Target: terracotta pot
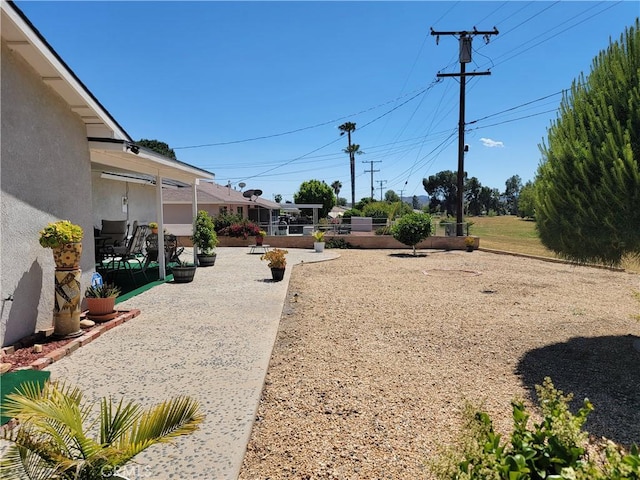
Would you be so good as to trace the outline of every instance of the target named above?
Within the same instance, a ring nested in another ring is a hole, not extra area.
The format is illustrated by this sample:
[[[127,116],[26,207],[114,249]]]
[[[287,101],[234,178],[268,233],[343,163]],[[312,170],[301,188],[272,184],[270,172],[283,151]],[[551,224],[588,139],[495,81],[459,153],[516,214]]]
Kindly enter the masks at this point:
[[[257,246],[261,246],[263,245],[264,237],[260,236],[256,236],[255,239],[256,244]]]
[[[70,243],[64,244],[58,247],[52,247],[54,259],[56,265],[56,269],[66,271],[80,269],[80,262],[82,251],[82,242],[77,242],[75,243]]]
[[[89,311],[88,315],[98,316],[101,315],[105,315],[113,312],[115,308],[115,297],[111,297],[109,298],[86,298],[87,307]]]

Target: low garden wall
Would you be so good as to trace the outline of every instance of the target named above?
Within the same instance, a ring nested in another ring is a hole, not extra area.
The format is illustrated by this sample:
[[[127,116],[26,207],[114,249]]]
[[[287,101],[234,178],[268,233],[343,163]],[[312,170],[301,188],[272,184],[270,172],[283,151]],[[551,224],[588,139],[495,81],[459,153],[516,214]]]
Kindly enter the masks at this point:
[[[325,242],[333,238],[344,240],[354,248],[375,249],[408,249],[412,248],[399,242],[389,235],[366,235],[362,234],[352,235],[335,235],[328,233],[325,237]],[[466,246],[464,241],[466,237],[462,236],[458,237],[432,236],[417,245],[417,249],[465,250]],[[264,243],[272,247],[283,248],[313,248],[314,239],[310,236],[276,236],[265,236]],[[247,239],[223,236],[218,237],[220,247],[247,247],[255,244],[255,238],[251,237]],[[184,246],[193,246],[188,236],[180,236],[179,241]],[[474,246],[476,250],[479,246],[479,237],[473,237],[475,241]]]

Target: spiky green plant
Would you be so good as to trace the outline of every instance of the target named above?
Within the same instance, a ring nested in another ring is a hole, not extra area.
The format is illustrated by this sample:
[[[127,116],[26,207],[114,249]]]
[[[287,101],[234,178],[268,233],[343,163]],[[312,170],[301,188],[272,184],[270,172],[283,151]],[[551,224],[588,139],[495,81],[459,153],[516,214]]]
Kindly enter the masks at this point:
[[[115,405],[110,397],[100,400],[99,419],[90,419],[95,404],[85,402],[79,388],[53,382],[41,388],[36,384],[25,384],[15,393],[7,396],[6,414],[17,418],[19,427],[5,431],[3,437],[12,443],[0,461],[0,479],[31,480],[61,479],[66,480],[92,480],[103,479],[105,472],[114,472],[152,444],[172,442],[176,437],[194,432],[204,419],[197,402],[186,396],[178,396],[146,409],[134,403],[121,400]],[[94,438],[89,432],[94,430],[97,425],[99,438]]]
[[[85,298],[107,298],[116,297],[120,295],[121,291],[120,287],[114,284],[108,284],[104,283],[106,284],[90,286],[86,289],[85,294]]]

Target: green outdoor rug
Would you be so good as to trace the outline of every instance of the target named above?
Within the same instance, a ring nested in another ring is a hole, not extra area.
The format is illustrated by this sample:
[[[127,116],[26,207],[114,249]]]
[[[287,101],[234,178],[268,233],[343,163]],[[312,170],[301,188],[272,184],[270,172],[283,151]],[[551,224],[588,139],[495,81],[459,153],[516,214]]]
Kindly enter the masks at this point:
[[[5,398],[8,394],[16,392],[19,387],[24,383],[29,382],[36,383],[42,387],[49,378],[51,372],[35,370],[19,370],[11,372],[5,373],[0,376],[0,425],[3,425],[12,419],[4,415],[5,407]]]
[[[123,301],[120,297],[136,291],[142,288],[144,290],[163,282],[159,280],[159,266],[155,263],[151,263],[146,270],[147,281],[140,271],[139,265],[137,269],[135,263],[131,263],[133,274],[133,281],[129,272],[124,269],[114,272],[112,271],[107,274],[103,271],[97,270],[103,277],[104,282],[114,283],[121,288],[121,294],[118,301]],[[167,275],[171,274],[171,263],[167,267]]]

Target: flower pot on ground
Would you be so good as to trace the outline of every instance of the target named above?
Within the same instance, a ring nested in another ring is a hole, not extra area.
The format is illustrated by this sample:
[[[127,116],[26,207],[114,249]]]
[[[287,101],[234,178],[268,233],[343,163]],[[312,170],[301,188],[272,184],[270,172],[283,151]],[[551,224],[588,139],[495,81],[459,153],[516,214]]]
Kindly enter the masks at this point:
[[[282,249],[275,248],[265,253],[261,256],[261,260],[266,260],[268,263],[268,267],[271,269],[273,281],[280,281],[283,279],[286,266],[286,255],[289,251]]]
[[[197,268],[195,264],[182,263],[171,268],[174,280],[174,283],[189,283],[193,281]]]
[[[475,238],[473,237],[468,236],[466,237],[465,237],[464,241],[467,253],[468,252],[473,252],[475,244]]]
[[[263,230],[260,230],[258,234],[255,237],[256,245],[258,246],[262,246],[264,241],[265,236],[267,235],[267,232]]]
[[[88,310],[87,316],[91,319],[97,321],[104,321],[109,320],[108,316],[114,313],[115,309],[115,302],[117,297],[121,292],[120,288],[113,284],[103,284],[88,287],[85,292],[85,297]]]
[[[215,249],[218,244],[218,240],[213,220],[211,216],[204,210],[200,210],[197,215],[192,238],[194,246],[197,250],[198,265],[202,267],[211,266],[215,265],[216,256]],[[176,278],[174,274],[174,280]]]
[[[325,236],[325,232],[320,230],[317,230],[311,233],[315,241],[314,242],[314,246],[315,252],[319,253],[324,251],[325,244],[324,240]]]
[[[82,249],[83,230],[80,226],[72,223],[68,220],[61,220],[48,224],[40,233],[39,243],[44,247],[52,249],[56,266],[54,274],[54,302],[53,317],[54,335],[58,337],[73,337],[83,334],[80,327],[81,279],[80,260]]]

